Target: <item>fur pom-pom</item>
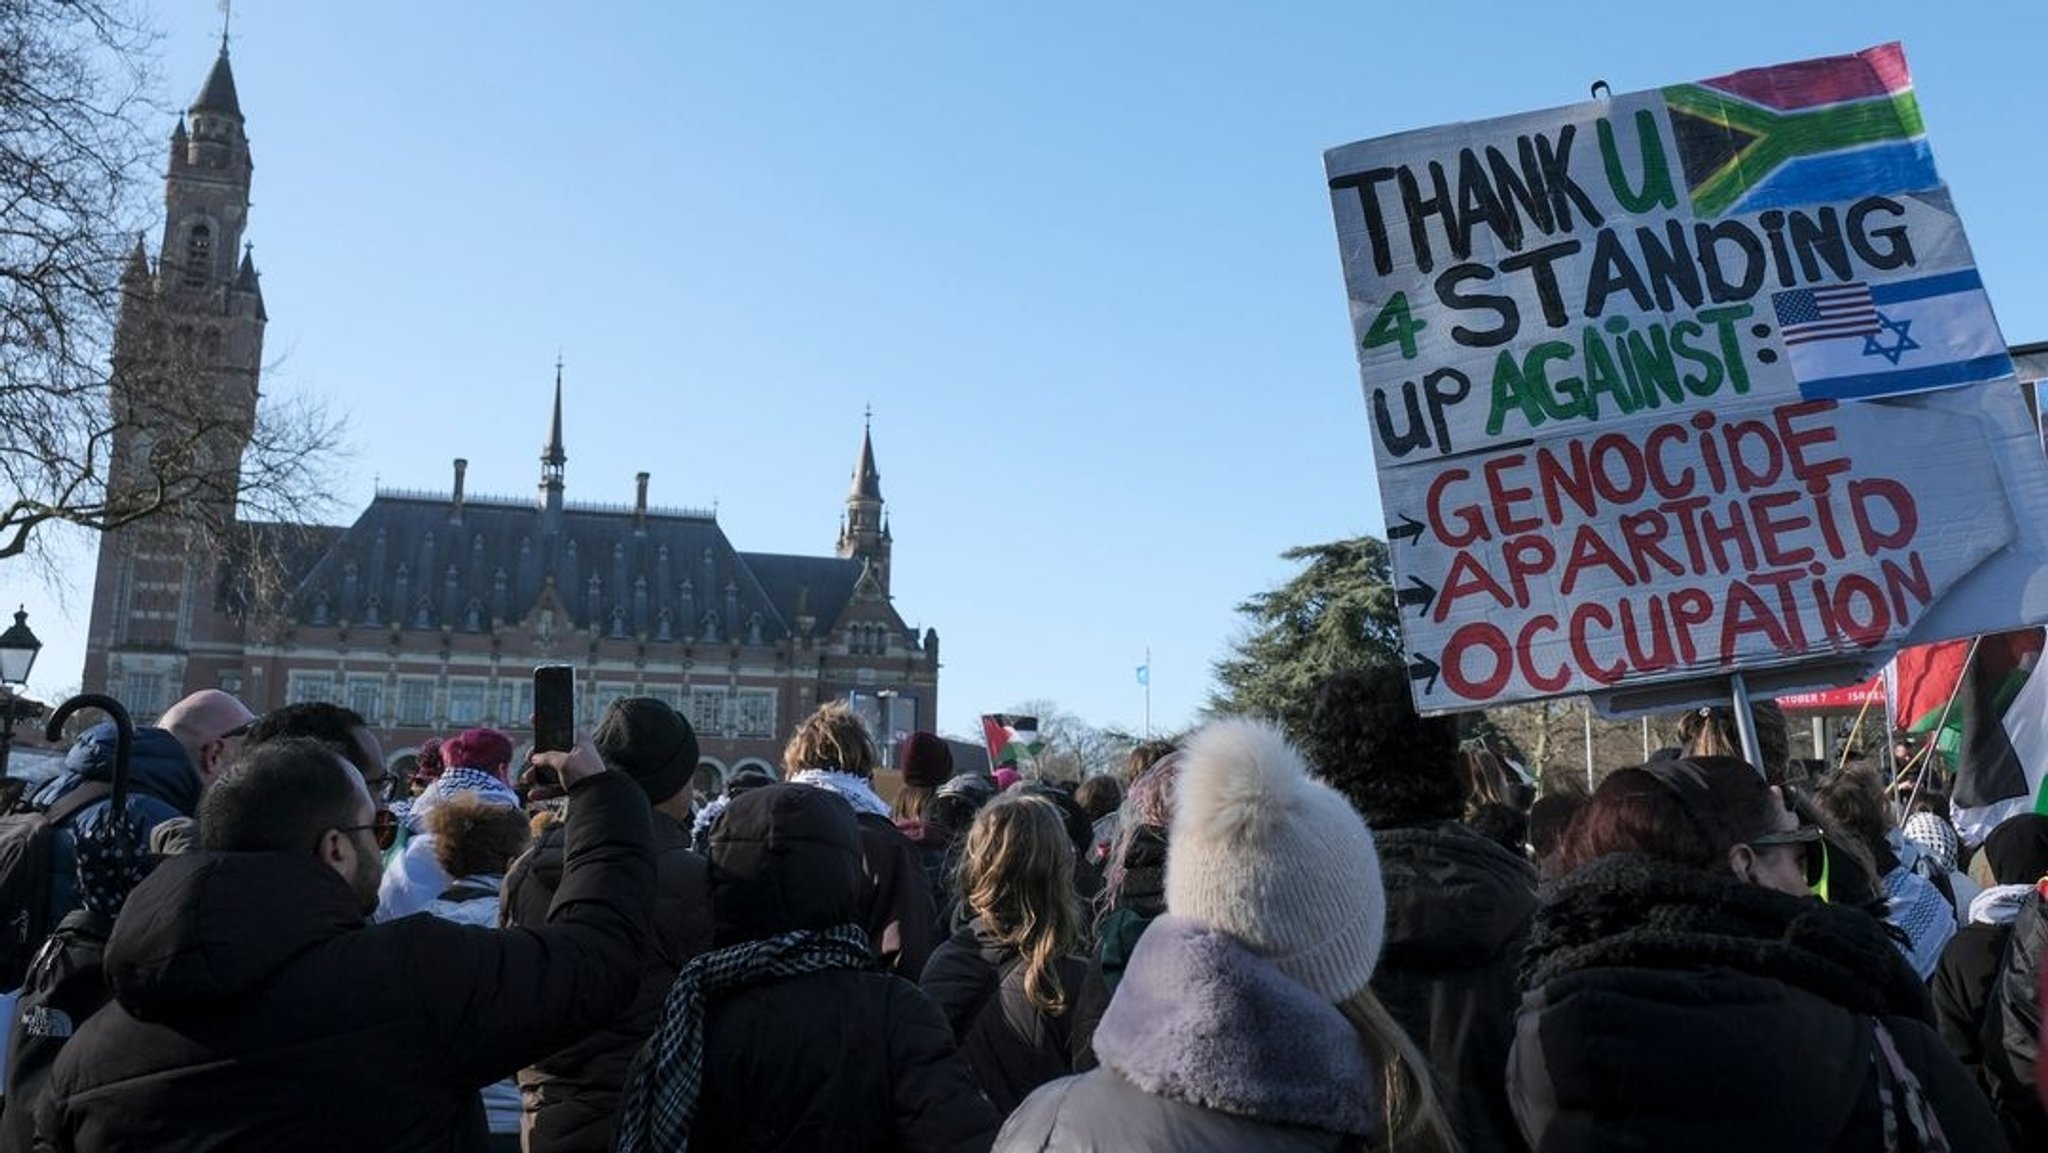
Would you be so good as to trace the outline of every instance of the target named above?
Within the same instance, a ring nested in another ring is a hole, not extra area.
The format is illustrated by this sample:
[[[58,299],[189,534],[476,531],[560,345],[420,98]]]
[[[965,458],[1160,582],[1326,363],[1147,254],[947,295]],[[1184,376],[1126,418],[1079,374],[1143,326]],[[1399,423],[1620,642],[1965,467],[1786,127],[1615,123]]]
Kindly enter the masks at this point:
[[[1175,827],[1197,830],[1200,837],[1235,840],[1250,836],[1284,818],[1308,777],[1307,766],[1278,728],[1266,722],[1241,718],[1218,721],[1202,729],[1188,743],[1175,797]]]

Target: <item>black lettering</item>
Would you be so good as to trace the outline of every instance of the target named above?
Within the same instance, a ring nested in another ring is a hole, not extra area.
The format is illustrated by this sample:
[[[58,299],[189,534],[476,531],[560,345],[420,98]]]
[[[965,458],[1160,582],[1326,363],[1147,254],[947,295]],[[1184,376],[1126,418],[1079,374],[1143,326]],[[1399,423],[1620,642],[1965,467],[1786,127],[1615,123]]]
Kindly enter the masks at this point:
[[[1716,303],[1748,300],[1760,289],[1765,273],[1763,244],[1740,221],[1727,220],[1715,223],[1697,223],[1694,228],[1695,242],[1710,297]],[[1724,240],[1732,242],[1742,251],[1743,262],[1740,278],[1732,280],[1726,275],[1718,245]]]
[[[1499,323],[1490,329],[1471,329],[1458,324],[1451,329],[1453,340],[1465,347],[1492,347],[1512,340],[1519,328],[1519,310],[1513,299],[1505,295],[1485,293],[1460,293],[1459,286],[1465,282],[1492,280],[1495,274],[1490,268],[1478,263],[1463,263],[1448,268],[1436,280],[1438,298],[1447,307],[1461,312],[1476,309],[1489,309],[1499,317]]]
[[[1883,196],[1873,196],[1857,202],[1848,209],[1846,221],[1849,242],[1858,257],[1874,268],[1884,270],[1915,266],[1916,261],[1906,227],[1902,225],[1871,229],[1866,226],[1866,218],[1873,212],[1881,210],[1895,217],[1904,215],[1904,208],[1898,202]],[[1881,249],[1872,245],[1872,237],[1882,238],[1887,243]]]
[[[1609,295],[1618,290],[1627,289],[1639,311],[1649,311],[1652,303],[1647,287],[1614,229],[1603,229],[1597,234],[1592,266],[1587,281],[1584,316],[1588,319],[1595,319],[1602,315]]]
[[[1582,245],[1579,240],[1567,240],[1504,258],[1498,263],[1502,272],[1515,272],[1527,269],[1531,272],[1547,325],[1552,328],[1560,328],[1569,323],[1557,277],[1551,262],[1580,252]]]
[[[1604,219],[1590,198],[1569,173],[1569,156],[1576,132],[1576,125],[1567,124],[1560,127],[1554,151],[1548,138],[1538,134],[1535,141],[1538,160],[1555,213],[1558,229],[1567,232],[1573,231],[1571,206],[1575,203],[1585,221],[1591,226],[1600,226]]]
[[[1382,276],[1391,274],[1393,264],[1386,224],[1378,199],[1377,186],[1395,177],[1395,169],[1383,167],[1335,178],[1330,181],[1331,190],[1350,189],[1354,191],[1365,219],[1368,236],[1372,247],[1375,271]]]

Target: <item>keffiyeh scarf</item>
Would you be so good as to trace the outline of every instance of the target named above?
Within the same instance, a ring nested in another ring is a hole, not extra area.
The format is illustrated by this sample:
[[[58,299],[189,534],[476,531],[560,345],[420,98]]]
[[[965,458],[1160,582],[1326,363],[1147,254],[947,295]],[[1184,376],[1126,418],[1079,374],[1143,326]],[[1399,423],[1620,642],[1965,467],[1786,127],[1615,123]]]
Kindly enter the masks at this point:
[[[812,786],[827,790],[847,801],[859,813],[863,812],[887,818],[891,816],[890,806],[875,793],[869,780],[834,768],[812,768],[799,771],[788,778],[789,782]]]
[[[821,931],[802,930],[735,945],[697,956],[686,965],[667,994],[655,1032],[639,1055],[628,1078],[614,1149],[619,1153],[682,1153],[687,1150],[702,1081],[704,1016],[707,999],[720,992],[764,981],[835,969],[862,970],[874,964],[866,933],[852,924]]]

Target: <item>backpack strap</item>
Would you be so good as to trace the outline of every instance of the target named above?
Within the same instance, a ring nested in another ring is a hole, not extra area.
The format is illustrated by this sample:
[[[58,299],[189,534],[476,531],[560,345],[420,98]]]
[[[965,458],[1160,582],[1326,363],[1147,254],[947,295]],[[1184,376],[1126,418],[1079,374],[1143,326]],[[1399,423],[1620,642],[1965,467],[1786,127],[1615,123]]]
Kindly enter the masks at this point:
[[[499,894],[498,890],[475,884],[456,884],[441,892],[437,899],[456,903],[487,898],[496,898]]]
[[[89,780],[81,783],[42,811],[46,820],[53,826],[62,826],[85,807],[112,794],[112,785],[106,782]]]

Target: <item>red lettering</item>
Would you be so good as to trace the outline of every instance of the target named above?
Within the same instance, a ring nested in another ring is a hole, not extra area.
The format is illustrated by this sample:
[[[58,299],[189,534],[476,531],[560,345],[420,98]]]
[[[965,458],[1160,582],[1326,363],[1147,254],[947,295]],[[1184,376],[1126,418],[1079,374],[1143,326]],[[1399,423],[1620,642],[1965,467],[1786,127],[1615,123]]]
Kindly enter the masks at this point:
[[[1931,604],[1933,599],[1930,579],[1921,556],[1917,551],[1908,552],[1907,562],[1911,569],[1903,568],[1889,558],[1880,560],[1879,567],[1892,601],[1895,618],[1903,622],[1912,619],[1911,607],[1905,599],[1909,592],[1922,608]]]
[[[1560,585],[1561,594],[1568,596],[1573,593],[1583,570],[1595,567],[1607,568],[1624,586],[1632,586],[1638,581],[1626,567],[1622,559],[1603,538],[1596,525],[1586,524],[1576,530]]]
[[[1470,700],[1486,700],[1497,696],[1507,684],[1513,668],[1513,657],[1508,638],[1499,628],[1489,622],[1476,621],[1465,624],[1453,632],[1442,654],[1441,675],[1446,686],[1463,698]],[[1466,653],[1475,649],[1482,650],[1492,658],[1493,668],[1482,678],[1467,677],[1464,666]]]
[[[1524,533],[1533,532],[1542,525],[1541,520],[1534,516],[1518,517],[1513,507],[1515,503],[1532,499],[1535,491],[1527,487],[1512,487],[1502,474],[1521,467],[1528,461],[1525,455],[1517,453],[1489,460],[1484,467],[1485,479],[1495,519],[1503,534]]]
[[[1659,511],[1650,510],[1645,512],[1623,515],[1618,521],[1639,581],[1647,583],[1650,579],[1650,564],[1653,560],[1663,570],[1673,576],[1684,575],[1686,567],[1659,546],[1669,532],[1669,520]]]
[[[1831,419],[1806,428],[1796,427],[1794,422],[1809,417],[1832,413],[1839,405],[1835,400],[1817,400],[1778,406],[1773,412],[1779,438],[1788,456],[1792,475],[1808,483],[1809,491],[1823,492],[1830,476],[1850,470],[1852,464],[1844,457],[1809,459],[1808,449],[1835,445],[1836,434]]]
[[[1507,591],[1470,552],[1460,552],[1454,557],[1432,615],[1435,622],[1440,624],[1449,619],[1453,606],[1468,595],[1489,595],[1503,609],[1514,607],[1514,602]]]
[[[1705,591],[1695,588],[1682,588],[1671,594],[1668,599],[1671,611],[1673,627],[1684,664],[1689,666],[1698,664],[1698,650],[1691,632],[1692,627],[1710,622],[1714,614],[1714,601]]]
[[[1748,420],[1728,423],[1723,426],[1723,433],[1728,449],[1729,460],[1739,487],[1744,491],[1765,487],[1775,482],[1783,469],[1782,452],[1770,426],[1760,421]],[[1744,448],[1746,443],[1759,446],[1763,461],[1753,465]]]
[[[1563,691],[1570,682],[1570,665],[1560,662],[1554,674],[1546,675],[1539,673],[1534,664],[1536,648],[1535,635],[1538,631],[1557,632],[1558,623],[1555,617],[1545,614],[1531,618],[1518,633],[1516,640],[1518,658],[1524,677],[1530,685],[1541,692],[1554,693]]]
[[[1632,439],[1619,433],[1608,433],[1595,438],[1592,449],[1593,480],[1603,499],[1615,504],[1631,504],[1641,496],[1646,486],[1646,472],[1640,451]],[[1621,475],[1616,476],[1609,464],[1618,460]]]
[[[1513,586],[1516,606],[1527,608],[1531,602],[1529,591],[1529,578],[1547,576],[1556,561],[1556,549],[1546,537],[1539,535],[1525,535],[1506,542],[1502,550],[1508,582]]]
[[[1471,479],[1470,471],[1460,468],[1451,468],[1443,471],[1431,483],[1427,497],[1426,516],[1435,535],[1449,547],[1462,548],[1475,542],[1491,540],[1491,535],[1480,506],[1468,503],[1448,511],[1448,516],[1462,522],[1462,530],[1452,531],[1443,504],[1443,493],[1448,486]]]
[[[1843,631],[1849,640],[1862,647],[1871,647],[1883,641],[1890,630],[1891,619],[1882,590],[1870,579],[1860,574],[1851,573],[1843,576],[1836,584],[1832,599],[1836,617],[1844,626]],[[1859,600],[1864,608],[1860,617],[1857,610]]]
[[[1780,539],[1784,534],[1797,532],[1813,524],[1812,519],[1803,516],[1782,518],[1772,517],[1772,511],[1799,503],[1805,498],[1797,492],[1778,492],[1757,495],[1749,499],[1748,504],[1764,560],[1771,565],[1780,566],[1804,565],[1816,556],[1812,547],[1802,545],[1789,549],[1782,548]]]
[[[1917,531],[1917,507],[1911,494],[1904,486],[1888,478],[1869,478],[1849,482],[1848,489],[1852,514],[1865,555],[1872,556],[1882,549],[1902,548],[1911,542]],[[1888,530],[1878,527],[1872,508],[1874,501],[1889,506],[1891,526]]]
[[[1651,486],[1665,499],[1676,499],[1689,493],[1697,480],[1693,468],[1687,467],[1675,476],[1668,469],[1665,459],[1665,447],[1673,442],[1683,444],[1689,439],[1684,424],[1674,423],[1657,426],[1649,433],[1645,443],[1647,469]]]
[[[1734,662],[1741,638],[1750,633],[1761,633],[1777,653],[1797,653],[1768,605],[1743,581],[1732,581],[1729,586],[1720,644],[1720,661],[1727,666]]]
[[[1587,635],[1589,623],[1596,623],[1603,628],[1611,630],[1614,624],[1613,615],[1599,602],[1587,602],[1576,606],[1571,617],[1570,641],[1574,659],[1585,674],[1600,684],[1613,684],[1620,680],[1626,672],[1626,665],[1619,662],[1604,666],[1599,663],[1593,652]]]

